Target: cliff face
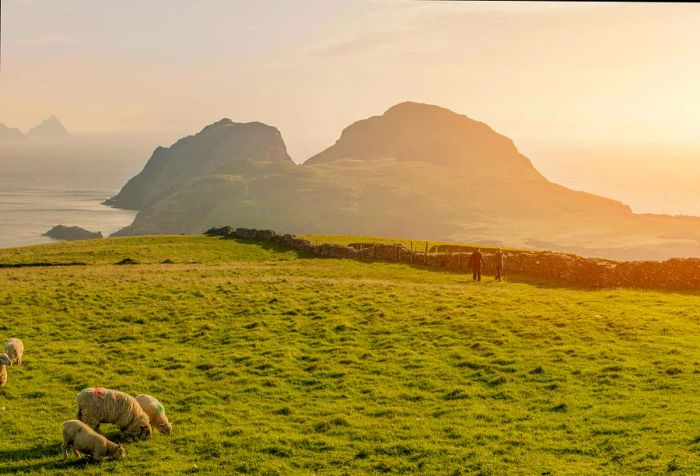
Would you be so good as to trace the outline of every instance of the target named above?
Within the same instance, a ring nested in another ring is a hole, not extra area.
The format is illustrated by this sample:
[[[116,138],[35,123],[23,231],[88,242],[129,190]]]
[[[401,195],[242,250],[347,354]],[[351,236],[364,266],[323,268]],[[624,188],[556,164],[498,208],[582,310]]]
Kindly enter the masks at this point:
[[[240,162],[250,160],[264,162],[294,164],[288,154],[280,133],[277,129],[261,123],[235,123],[227,118],[206,127],[198,134],[181,139],[169,148],[159,147],[155,150],[141,173],[131,179],[116,196],[106,201],[105,204],[120,208],[142,210],[171,195],[179,193],[195,182],[213,175],[225,175],[236,170]]]
[[[297,233],[354,234],[437,240],[451,240],[575,252],[583,255],[630,259],[655,259],[679,256],[700,256],[700,219],[633,214],[629,207],[617,201],[560,186],[547,181],[516,148],[510,139],[497,133],[484,124],[439,107],[404,102],[375,117],[360,121],[345,129],[336,144],[298,166],[291,161],[278,130],[260,123],[237,124],[224,119],[166,148],[157,148],[142,172],[127,183],[120,193],[106,203],[115,206],[140,210],[132,225],[117,234],[201,233],[209,228],[226,225],[275,229]]]

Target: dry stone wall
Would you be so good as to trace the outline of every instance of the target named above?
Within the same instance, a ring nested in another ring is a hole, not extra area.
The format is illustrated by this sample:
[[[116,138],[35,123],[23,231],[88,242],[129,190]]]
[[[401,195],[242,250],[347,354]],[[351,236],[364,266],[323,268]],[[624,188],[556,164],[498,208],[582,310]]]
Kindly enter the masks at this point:
[[[505,274],[518,275],[557,280],[575,285],[597,288],[613,288],[617,287],[685,291],[700,291],[700,258],[672,259],[661,262],[650,261],[618,262],[609,260],[585,258],[570,254],[550,252],[518,251],[504,251]],[[428,252],[411,250],[400,244],[351,243],[347,246],[327,243],[317,244],[290,234],[279,234],[271,230],[236,228],[228,227],[210,229],[206,234],[273,243],[321,257],[355,259],[371,259],[390,262],[402,262],[465,273],[470,272],[469,257],[474,248],[450,245],[430,248]],[[495,270],[493,254],[484,249],[484,274],[493,274]]]

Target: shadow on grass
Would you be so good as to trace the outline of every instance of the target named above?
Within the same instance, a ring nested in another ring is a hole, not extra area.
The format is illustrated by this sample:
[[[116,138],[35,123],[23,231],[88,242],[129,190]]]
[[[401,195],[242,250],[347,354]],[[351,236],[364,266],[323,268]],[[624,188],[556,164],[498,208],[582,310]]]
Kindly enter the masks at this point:
[[[10,450],[0,450],[0,474],[33,473],[41,470],[74,468],[77,469],[84,467],[90,463],[87,458],[79,459],[72,457],[64,462],[59,443],[39,445],[33,447]]]
[[[294,252],[296,257],[300,259],[303,258],[307,259],[312,258],[323,258],[323,257],[304,252],[281,244],[247,239],[238,238],[226,236],[212,236],[212,238],[216,238],[222,240],[232,240],[238,243],[248,245],[254,245],[264,250],[268,251],[281,253],[288,252]]]

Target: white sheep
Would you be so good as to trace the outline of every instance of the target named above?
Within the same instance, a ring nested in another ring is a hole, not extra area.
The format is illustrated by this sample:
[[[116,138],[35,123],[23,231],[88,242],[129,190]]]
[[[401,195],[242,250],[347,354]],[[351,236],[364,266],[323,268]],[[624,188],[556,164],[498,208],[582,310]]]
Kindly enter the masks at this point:
[[[120,460],[125,458],[125,451],[122,444],[116,444],[110,441],[105,437],[97,433],[84,423],[78,420],[68,420],[63,423],[63,442],[61,447],[64,459],[67,460],[69,451],[73,452],[75,456],[79,457],[81,453],[89,455],[91,459],[99,462],[104,458],[115,458]]]
[[[100,423],[111,423],[119,426],[122,432],[143,439],[147,439],[151,437],[152,432],[148,416],[133,397],[123,392],[102,388],[86,388],[76,395],[78,410],[77,419],[85,423],[91,428],[99,432]]]
[[[164,406],[155,398],[149,395],[142,394],[135,397],[135,398],[144,411],[149,417],[151,426],[156,428],[165,435],[170,435],[172,432],[172,425],[169,421],[165,413]]]
[[[10,338],[5,345],[5,352],[10,358],[12,362],[18,364],[16,365],[21,365],[23,356],[24,348],[23,342],[17,338]]]
[[[0,388],[6,384],[8,377],[7,370],[6,366],[12,365],[12,361],[7,354],[0,354]]]

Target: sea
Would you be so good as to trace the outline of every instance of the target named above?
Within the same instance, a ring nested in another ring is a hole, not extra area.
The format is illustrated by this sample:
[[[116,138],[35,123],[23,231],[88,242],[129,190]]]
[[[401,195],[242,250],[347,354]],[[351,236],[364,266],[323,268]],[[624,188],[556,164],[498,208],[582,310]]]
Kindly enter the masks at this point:
[[[7,248],[56,242],[42,235],[55,225],[79,226],[93,232],[100,231],[105,237],[132,223],[137,211],[112,208],[101,204],[107,199],[116,194],[127,181],[141,170],[154,146],[142,140],[111,138],[73,138],[39,142],[29,139],[0,143],[0,248]]]

